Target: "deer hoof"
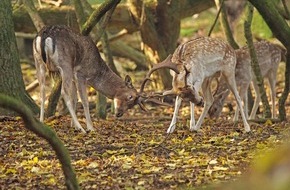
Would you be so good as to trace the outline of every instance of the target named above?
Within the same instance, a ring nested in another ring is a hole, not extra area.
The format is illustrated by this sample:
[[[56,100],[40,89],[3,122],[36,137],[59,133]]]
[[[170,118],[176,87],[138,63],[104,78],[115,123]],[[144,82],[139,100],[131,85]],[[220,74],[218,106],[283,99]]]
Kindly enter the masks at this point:
[[[168,135],[169,133],[173,133],[175,129],[175,124],[174,125],[170,125],[170,126],[167,130]]]

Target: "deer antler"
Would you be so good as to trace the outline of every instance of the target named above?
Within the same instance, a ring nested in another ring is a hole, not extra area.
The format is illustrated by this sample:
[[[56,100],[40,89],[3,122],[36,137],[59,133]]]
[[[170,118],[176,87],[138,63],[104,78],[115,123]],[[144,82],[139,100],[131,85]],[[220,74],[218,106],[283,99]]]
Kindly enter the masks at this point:
[[[137,98],[137,103],[142,110],[147,111],[147,109],[144,104],[145,103],[151,102],[152,103],[163,106],[171,106],[171,105],[165,102],[159,100],[158,98],[161,98],[165,96],[162,94],[156,93],[152,93],[148,95],[146,95],[143,93],[144,94],[140,94],[138,100]]]
[[[170,54],[165,60],[157,64],[156,64],[150,69],[141,85],[139,93],[139,97],[137,101],[137,103],[140,107],[141,109],[145,111],[147,110],[144,104],[144,103],[151,102],[160,105],[164,105],[169,106],[169,104],[161,101],[156,98],[158,97],[164,97],[164,95],[156,93],[149,95],[147,95],[143,93],[145,85],[147,81],[151,80],[150,77],[153,72],[159,69],[163,68],[167,68],[171,69],[177,73],[179,74],[178,65],[174,63],[171,61],[172,55]]]
[[[146,75],[145,79],[144,80],[141,85],[140,89],[140,93],[142,93],[144,90],[145,85],[147,81],[151,80],[150,77],[153,72],[159,69],[163,68],[167,68],[171,69],[177,73],[178,74],[179,74],[179,70],[177,66],[179,66],[171,61],[172,57],[171,53],[165,60],[159,63],[154,65],[149,71]]]

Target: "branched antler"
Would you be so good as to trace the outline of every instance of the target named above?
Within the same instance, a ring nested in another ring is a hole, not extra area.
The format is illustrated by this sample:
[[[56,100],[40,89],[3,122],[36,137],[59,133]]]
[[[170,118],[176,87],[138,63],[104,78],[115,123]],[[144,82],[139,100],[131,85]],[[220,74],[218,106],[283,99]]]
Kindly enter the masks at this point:
[[[153,72],[159,69],[163,68],[167,68],[171,69],[177,73],[179,74],[179,72],[178,65],[174,63],[171,61],[172,57],[171,53],[165,60],[159,63],[154,65],[149,71],[146,75],[145,79],[144,80],[141,85],[140,90],[140,92],[141,94],[144,90],[145,85],[147,81],[151,81],[150,77]]]
[[[140,88],[138,101],[137,103],[140,107],[141,109],[146,111],[147,110],[144,104],[144,103],[151,102],[160,105],[164,105],[169,106],[170,104],[164,102],[159,100],[159,98],[166,96],[163,94],[158,93],[154,93],[148,94],[144,93],[144,89],[147,82],[147,81],[151,81],[150,77],[153,72],[159,69],[163,68],[167,68],[171,69],[177,73],[179,73],[178,64],[176,64],[171,61],[172,57],[171,53],[165,60],[159,63],[154,65],[151,70],[147,73],[145,78],[142,83]]]

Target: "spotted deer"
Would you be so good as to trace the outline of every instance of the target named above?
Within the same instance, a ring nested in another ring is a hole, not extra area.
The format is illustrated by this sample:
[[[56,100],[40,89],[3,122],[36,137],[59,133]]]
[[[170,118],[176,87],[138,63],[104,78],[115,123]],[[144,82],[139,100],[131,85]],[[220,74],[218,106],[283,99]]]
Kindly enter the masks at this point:
[[[276,117],[275,103],[276,95],[275,87],[276,83],[276,76],[278,65],[281,61],[285,63],[286,56],[286,50],[278,45],[265,41],[254,42],[254,48],[255,48],[259,66],[261,71],[262,78],[268,79],[270,87],[271,94],[272,110],[272,118]],[[256,79],[251,67],[251,59],[248,47],[244,46],[236,51],[237,59],[237,63],[236,67],[235,74],[236,83],[239,89],[240,96],[244,103],[244,107],[245,115],[248,119],[248,98],[247,91],[249,87],[251,82],[252,82],[256,98],[255,99],[253,107],[249,119],[254,119],[260,102],[260,95],[259,90]],[[225,100],[229,94],[228,88],[224,78],[221,78],[214,96],[214,101],[209,111],[209,116],[212,118],[220,116]],[[236,109],[234,120],[238,120],[238,109]]]
[[[175,107],[172,120],[166,133],[172,133],[174,130],[176,125],[178,113],[182,100],[190,101],[191,114],[190,125],[190,131],[200,129],[202,123],[209,109],[213,102],[213,96],[211,90],[211,83],[213,79],[221,74],[225,78],[227,83],[235,97],[239,108],[243,111],[242,103],[237,90],[235,78],[236,56],[234,49],[230,47],[227,43],[222,40],[208,37],[201,37],[182,44],[178,46],[174,53],[160,64],[156,64],[148,73],[146,78],[149,80],[151,73],[160,68],[171,68],[170,72],[173,77],[172,84],[173,88],[169,91],[165,91],[163,95],[173,94],[176,95]],[[199,105],[204,104],[203,110],[196,124],[195,125],[194,112],[195,104]],[[244,125],[245,132],[250,132],[250,127],[246,119],[244,112],[242,111],[241,113]],[[199,95],[200,88],[202,90],[204,98]]]
[[[124,80],[116,74],[109,68],[101,57],[99,52],[94,43],[90,37],[80,35],[69,28],[65,26],[46,26],[36,36],[33,43],[33,53],[35,61],[37,76],[40,86],[40,99],[41,103],[40,116],[40,122],[44,120],[45,89],[46,71],[59,73],[62,79],[62,83],[61,94],[72,118],[72,124],[79,130],[85,132],[78,120],[76,114],[77,93],[79,94],[84,110],[86,121],[87,130],[94,130],[93,124],[90,116],[88,98],[86,90],[87,84],[114,101],[116,116],[121,117],[126,110],[131,108],[137,104],[144,109],[143,102],[146,99],[133,87],[131,79],[127,74]]]

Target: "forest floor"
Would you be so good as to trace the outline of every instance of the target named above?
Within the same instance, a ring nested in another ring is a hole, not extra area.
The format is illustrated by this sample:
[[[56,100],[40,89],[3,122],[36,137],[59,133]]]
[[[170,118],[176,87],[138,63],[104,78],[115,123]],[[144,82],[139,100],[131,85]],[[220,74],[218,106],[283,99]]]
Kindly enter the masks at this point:
[[[170,122],[172,109],[151,108],[150,114],[142,113],[126,116],[120,120],[110,118],[105,121],[94,121],[96,131],[83,134],[70,128],[70,116],[53,117],[44,122],[54,129],[69,151],[72,159],[73,166],[82,189],[164,189],[175,188],[180,189],[203,186],[215,183],[234,180],[248,172],[254,158],[259,157],[287,141],[289,137],[290,124],[285,122],[273,124],[269,121],[262,124],[251,123],[252,133],[244,133],[242,122],[234,125],[232,121],[222,118],[215,120],[206,119],[199,132],[189,132],[188,117],[181,117],[174,133],[167,136],[165,132]],[[62,170],[53,150],[48,143],[25,129],[21,118],[5,118],[1,120],[0,137],[0,189],[65,189]],[[183,109],[183,115],[188,115],[187,109]]]
[[[174,107],[168,107],[148,106],[149,112],[143,112],[136,106],[121,118],[117,119],[109,113],[107,120],[94,120],[95,131],[83,134],[70,127],[70,116],[57,116],[46,119],[45,123],[52,127],[64,143],[70,153],[72,161],[81,189],[191,189],[199,187],[206,187],[223,182],[234,181],[241,177],[251,173],[251,166],[256,160],[272,150],[289,141],[290,128],[289,117],[287,122],[274,123],[269,120],[263,123],[250,122],[252,131],[245,134],[242,122],[234,124],[232,120],[233,112],[225,110],[220,118],[212,120],[207,118],[198,132],[189,132],[189,117],[190,113],[188,104],[184,103],[179,113],[179,119],[174,133],[167,135],[166,131],[169,126]],[[15,117],[10,118],[6,117],[0,119],[0,189],[65,189],[63,173],[55,153],[45,140],[41,139],[25,128],[21,118]],[[283,82],[279,79],[277,88],[278,98],[281,94]],[[85,127],[83,112],[79,109],[79,118]],[[25,82],[30,75],[34,75],[34,71],[25,73]],[[290,103],[288,98],[286,107],[289,114]],[[38,97],[38,90],[32,93],[32,97]],[[201,107],[196,111],[196,118],[200,115]],[[227,101],[231,102],[231,98]]]

